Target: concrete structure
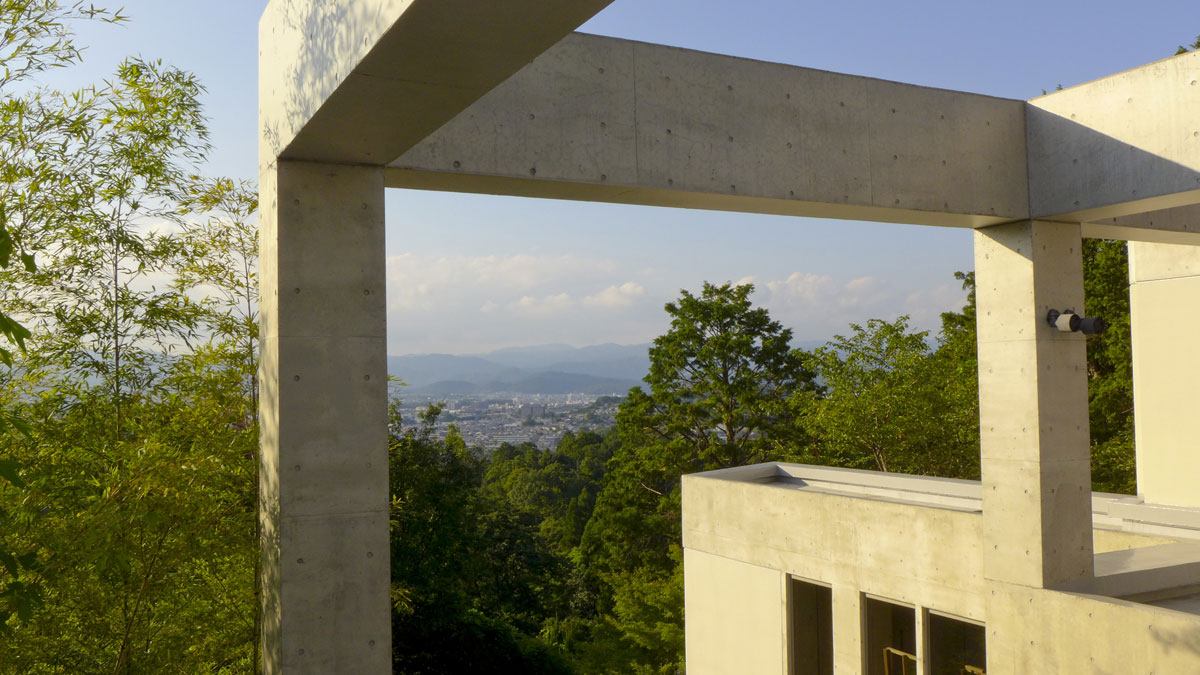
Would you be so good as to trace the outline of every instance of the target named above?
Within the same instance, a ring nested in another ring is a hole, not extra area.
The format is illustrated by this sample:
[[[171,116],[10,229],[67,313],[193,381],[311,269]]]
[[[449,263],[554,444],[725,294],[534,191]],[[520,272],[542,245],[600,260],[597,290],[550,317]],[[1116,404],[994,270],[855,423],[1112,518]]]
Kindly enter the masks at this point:
[[[983,479],[981,484],[774,465],[685,478],[684,513],[688,664],[690,673],[803,672],[1200,673],[1199,496],[1190,482],[1200,464],[1196,334],[1200,281],[1200,52],[1185,54],[1025,103],[570,32],[610,0],[473,2],[469,0],[271,0],[260,26],[262,245],[262,497],[265,673],[387,672],[390,668],[384,335],[383,190],[391,186],[963,227],[976,229]],[[1090,235],[1134,240],[1131,265],[1139,498],[1090,493],[1084,338],[1049,326],[1049,310],[1082,310],[1081,242]]]

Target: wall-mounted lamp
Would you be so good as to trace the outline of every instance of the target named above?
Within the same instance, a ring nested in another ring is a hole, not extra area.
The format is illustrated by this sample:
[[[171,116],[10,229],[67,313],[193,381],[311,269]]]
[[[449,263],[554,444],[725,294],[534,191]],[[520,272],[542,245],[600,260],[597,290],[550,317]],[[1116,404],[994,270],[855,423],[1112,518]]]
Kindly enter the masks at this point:
[[[1062,311],[1051,309],[1047,316],[1047,322],[1061,332],[1081,332],[1087,335],[1097,335],[1103,333],[1107,326],[1106,322],[1102,318],[1094,317],[1082,317],[1070,309]]]

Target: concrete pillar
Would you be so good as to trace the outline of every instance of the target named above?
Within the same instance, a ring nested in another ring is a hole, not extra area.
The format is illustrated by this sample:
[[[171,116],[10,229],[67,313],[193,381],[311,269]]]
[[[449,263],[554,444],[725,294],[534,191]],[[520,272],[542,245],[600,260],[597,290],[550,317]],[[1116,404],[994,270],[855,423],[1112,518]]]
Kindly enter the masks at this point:
[[[1085,338],[1081,333],[1059,333],[1045,321],[1049,309],[1084,311],[1080,225],[1029,221],[977,229],[975,233],[984,535],[984,577],[1037,588],[1093,574],[1090,465]]]
[[[833,642],[835,675],[860,675],[865,667],[865,658],[863,640],[862,596],[858,588],[851,585],[834,583],[832,590]]]
[[[915,618],[916,647],[915,651],[916,661],[916,673],[923,675],[931,672],[931,666],[929,654],[928,617],[926,610],[919,606],[914,608]]]
[[[1196,476],[1200,475],[1200,351],[1197,347],[1200,322],[1200,246],[1176,245],[1130,242],[1129,247],[1135,434],[1138,490],[1146,502],[1200,508],[1200,491],[1196,487]]]
[[[260,523],[262,528],[263,660],[264,673],[391,673],[390,640],[384,222],[384,187],[382,169],[282,161],[264,171],[260,183],[261,395]]]

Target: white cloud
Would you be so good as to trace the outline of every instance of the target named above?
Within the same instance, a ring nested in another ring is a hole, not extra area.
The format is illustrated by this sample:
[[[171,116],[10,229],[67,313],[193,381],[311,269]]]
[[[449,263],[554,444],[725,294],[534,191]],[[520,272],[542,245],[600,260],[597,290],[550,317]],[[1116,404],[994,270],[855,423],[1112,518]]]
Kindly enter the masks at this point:
[[[867,276],[854,279],[845,284],[845,288],[850,291],[857,291],[869,289],[875,285],[876,281],[873,277]]]
[[[619,286],[612,285],[597,293],[583,298],[583,303],[588,306],[608,308],[621,308],[630,306],[635,299],[645,294],[645,288],[636,282],[630,281]]]
[[[531,296],[523,296],[518,300],[508,305],[509,309],[522,314],[541,316],[559,313],[571,307],[573,302],[569,294],[565,293],[560,293],[554,295],[546,296],[539,298]]]
[[[629,343],[648,341],[669,327],[661,304],[677,297],[680,287],[698,290],[701,278],[646,269],[644,264],[624,265],[605,258],[576,255],[535,255],[439,256],[408,253],[388,258],[388,331],[390,353],[486,351],[496,347],[558,342],[580,345],[611,341]],[[961,308],[965,295],[954,282],[937,285],[865,275],[800,271],[745,276],[736,283],[755,283],[754,303],[769,310],[773,318],[792,329],[797,341],[824,340],[870,318],[890,320],[901,314],[910,314],[914,330],[938,330],[940,312]]]
[[[861,324],[872,318],[892,320],[903,313],[911,316],[910,326],[915,330],[938,330],[940,312],[961,308],[965,295],[952,284],[944,284],[931,288],[914,288],[910,285],[886,283],[873,276],[862,276],[842,282],[829,275],[795,272],[785,279],[768,281],[754,299],[770,311],[773,318],[792,328],[798,340],[824,339],[835,334],[844,334],[850,323]]]
[[[808,273],[793,272],[786,280],[770,281],[765,284],[769,302],[796,303],[815,305],[819,304],[826,298],[836,291],[837,285],[833,278],[827,275],[819,275]]]
[[[459,304],[468,298],[485,292],[497,297],[509,296],[534,295],[548,286],[561,288],[573,283],[592,283],[609,281],[617,271],[617,264],[613,260],[581,257],[573,255],[543,256],[520,254],[505,256],[430,256],[405,253],[387,258],[388,298],[389,311],[430,310]],[[471,302],[477,307],[485,300],[479,297],[479,302]]]

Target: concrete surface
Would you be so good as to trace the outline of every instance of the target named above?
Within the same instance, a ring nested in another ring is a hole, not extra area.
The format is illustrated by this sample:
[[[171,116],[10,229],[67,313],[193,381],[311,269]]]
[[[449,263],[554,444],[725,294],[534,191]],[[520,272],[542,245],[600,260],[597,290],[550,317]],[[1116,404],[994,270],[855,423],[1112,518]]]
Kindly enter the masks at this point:
[[[265,673],[390,672],[390,637],[386,356],[383,191],[382,169],[281,161],[278,170],[264,172],[260,185],[263,197],[260,213],[261,417],[260,514],[263,538],[263,664]]]
[[[684,476],[685,599],[689,673],[784,673],[774,659],[781,649],[779,635],[787,631],[786,612],[779,612],[783,585],[790,576],[832,586],[835,673],[858,674],[865,670],[864,598],[873,597],[916,608],[920,667],[928,660],[926,612],[984,624],[987,636],[988,672],[1009,675],[1068,673],[1187,673],[1200,671],[1200,616],[1196,612],[1200,538],[1182,543],[1138,533],[1142,518],[1159,511],[1130,511],[1131,521],[1111,517],[1112,506],[1132,498],[1116,495],[1096,495],[1093,513],[1108,524],[1094,530],[1099,548],[1119,546],[1095,556],[1095,576],[1044,589],[984,578],[988,555],[980,483],[799,465],[769,464]],[[1200,509],[1175,509],[1175,515],[1160,515],[1162,528],[1184,538],[1197,536],[1183,512],[1200,516]],[[974,500],[951,508],[945,501]],[[1010,536],[1024,525],[1013,520]]]
[[[571,35],[393,163],[388,186],[797,215],[969,227],[1028,217],[1023,102],[578,33]]]
[[[1134,245],[1132,286],[1140,498],[1090,494],[1085,357],[1083,336],[1053,332],[1044,319],[1048,309],[1082,309],[1081,237],[1101,235],[1165,244],[1200,243],[1200,52],[1181,55],[1027,102],[1007,100],[569,32],[610,0],[475,2],[471,0],[271,0],[260,24],[261,329],[264,670],[269,673],[390,671],[388,571],[383,190],[394,186],[976,228],[983,483],[979,486],[781,468],[683,479],[689,668],[696,672],[779,671],[786,665],[786,575],[831,584],[836,672],[859,673],[863,667],[862,607],[867,594],[918,608],[916,630],[923,634],[925,609],[987,624],[989,674],[1200,672],[1200,617],[1165,607],[1191,608],[1196,589],[1150,587],[1190,575],[1194,562],[1150,566],[1146,544],[1162,543],[1172,559],[1192,555],[1184,542],[1200,540],[1196,400],[1199,263],[1193,250]],[[1104,596],[1137,586],[1162,606]],[[745,599],[736,627],[722,616]]]
[[[1200,387],[1200,352],[1196,348],[1200,327],[1200,246],[1135,243],[1130,244],[1130,289],[1135,431],[1138,489],[1147,502],[1169,505],[1200,506]]]
[[[362,0],[330,2],[315,0],[271,0],[260,21],[259,83],[261,156],[380,166],[392,160],[608,5],[612,0],[478,2],[474,0]]]
[[[1031,217],[1079,222],[1091,221],[1200,203],[1200,120],[1194,112],[1200,108],[1200,50],[1168,58],[1031,100],[1028,111],[1028,141]]]
[[[685,604],[694,609],[687,623],[686,659],[689,673],[699,675],[739,672],[748,673],[783,673],[787,658],[786,577],[782,572],[695,550],[686,550],[684,556]],[[728,649],[730,644],[754,645],[754,650]]]
[[[975,260],[980,401],[981,458],[985,538],[989,548],[985,561],[987,578],[1040,587],[1092,573],[1090,454],[1085,345],[1082,333],[1060,333],[1045,321],[1049,310],[1083,309],[1082,244],[1079,225],[1031,221],[978,229],[975,234]]]
[[[1089,238],[1102,238],[1133,241],[1193,245],[1200,244],[1200,205],[1193,205],[1177,207],[1118,217],[1097,220],[1083,223],[1083,236]]]

